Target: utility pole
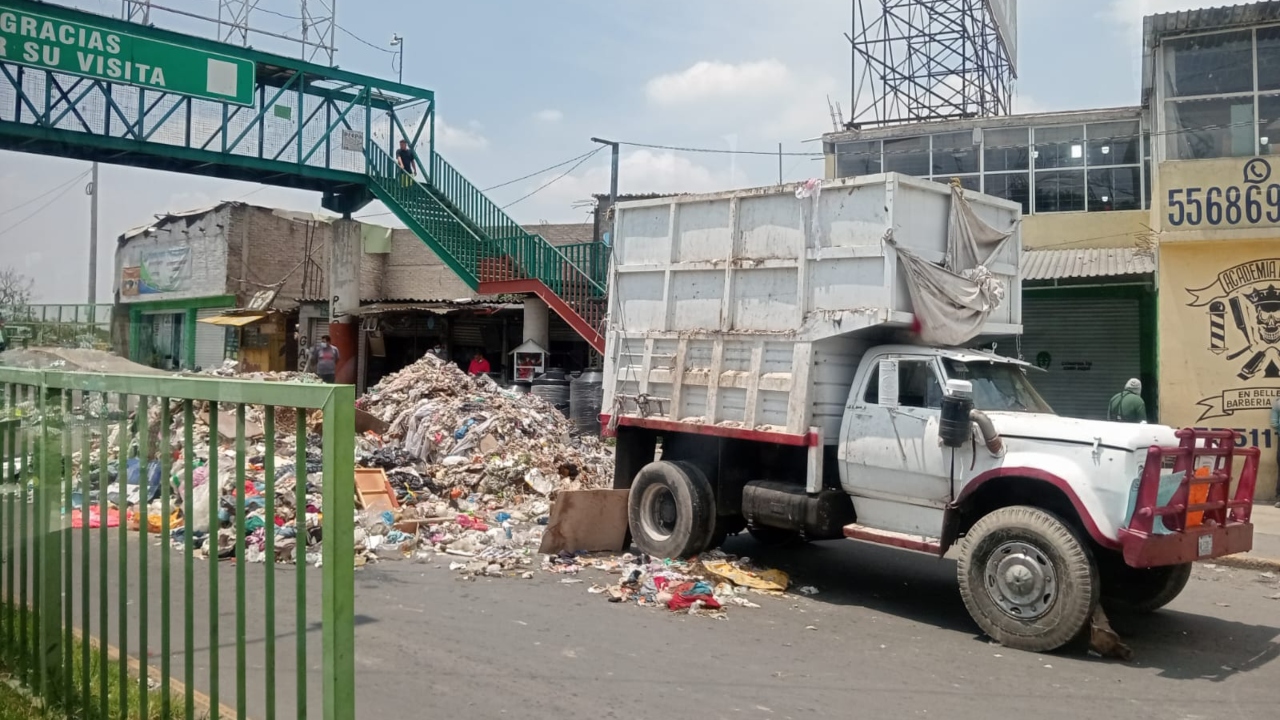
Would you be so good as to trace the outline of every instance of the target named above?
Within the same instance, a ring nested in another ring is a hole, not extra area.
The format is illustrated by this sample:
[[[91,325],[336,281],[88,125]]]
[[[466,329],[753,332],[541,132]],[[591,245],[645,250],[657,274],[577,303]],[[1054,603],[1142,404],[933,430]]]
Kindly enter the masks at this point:
[[[98,211],[99,165],[96,161],[92,163],[90,184],[84,189],[90,197],[91,204],[90,211],[89,265],[88,288],[88,302],[91,306],[96,304],[98,236]]]
[[[397,33],[393,33],[392,37],[390,41],[390,46],[397,49],[398,67],[398,82],[403,84],[404,54],[404,38]]]
[[[778,183],[781,187],[783,183],[783,145],[780,141],[778,144]]]
[[[610,197],[611,205],[617,202],[619,165],[620,143],[615,141],[611,141],[598,138],[592,136],[591,142],[611,147],[612,152],[611,169]]]

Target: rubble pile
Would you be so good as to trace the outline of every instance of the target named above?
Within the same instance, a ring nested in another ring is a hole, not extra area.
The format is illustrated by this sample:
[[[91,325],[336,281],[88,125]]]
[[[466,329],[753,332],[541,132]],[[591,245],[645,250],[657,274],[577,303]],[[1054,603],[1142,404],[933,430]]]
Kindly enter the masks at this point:
[[[553,498],[558,491],[607,487],[612,479],[613,455],[596,437],[572,437],[570,421],[540,398],[500,388],[488,376],[470,377],[451,364],[429,355],[378,383],[357,401],[357,407],[388,425],[384,433],[367,432],[359,438],[357,465],[384,470],[399,509],[363,519],[367,551],[389,543],[408,555],[416,547],[460,558],[450,566],[469,575],[500,575],[532,565],[533,550],[541,539]]]

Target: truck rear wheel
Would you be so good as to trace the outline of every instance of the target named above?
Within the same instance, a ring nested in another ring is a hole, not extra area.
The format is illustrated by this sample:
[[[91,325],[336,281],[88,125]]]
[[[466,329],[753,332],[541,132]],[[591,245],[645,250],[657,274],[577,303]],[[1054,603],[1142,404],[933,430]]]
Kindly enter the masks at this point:
[[[987,635],[1009,648],[1043,653],[1070,643],[1085,630],[1098,601],[1100,590],[1097,567],[1089,547],[1060,519],[1048,511],[1028,506],[1014,506],[999,509],[979,519],[963,538],[957,569],[961,596],[971,616]]]
[[[1104,564],[1102,568],[1102,603],[1107,611],[1143,614],[1154,612],[1171,602],[1184,590],[1191,576],[1192,563],[1148,568],[1135,568],[1125,565],[1122,558],[1116,557],[1114,562]]]
[[[694,465],[683,462],[656,461],[645,465],[636,476],[630,490],[629,501],[629,525],[635,543],[641,551],[659,558],[682,558],[697,554],[707,549],[711,542],[716,523],[716,512],[711,485],[703,473]]]

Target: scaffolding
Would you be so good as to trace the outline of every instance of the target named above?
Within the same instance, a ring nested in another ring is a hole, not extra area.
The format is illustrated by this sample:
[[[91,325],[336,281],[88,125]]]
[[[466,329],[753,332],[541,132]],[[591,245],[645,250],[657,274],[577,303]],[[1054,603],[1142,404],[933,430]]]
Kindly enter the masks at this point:
[[[287,43],[294,47],[296,56],[309,62],[334,66],[336,50],[336,0],[217,0],[216,14],[208,15],[209,3],[190,0],[122,0],[121,17],[130,22],[151,24],[159,13],[215,26],[217,39],[222,42],[249,47],[254,39],[270,39]]]
[[[844,37],[851,43],[852,115],[847,125],[852,130],[862,126],[1003,115],[1011,111],[1013,81],[1016,77],[1016,0],[852,0],[852,28]]]

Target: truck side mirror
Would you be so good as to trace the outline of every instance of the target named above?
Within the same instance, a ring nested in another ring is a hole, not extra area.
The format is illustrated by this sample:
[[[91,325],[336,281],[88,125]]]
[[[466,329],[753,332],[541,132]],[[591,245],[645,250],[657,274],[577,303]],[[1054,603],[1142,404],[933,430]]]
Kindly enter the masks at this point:
[[[970,416],[973,409],[973,390],[971,381],[952,379],[947,381],[941,405],[941,415],[939,427],[939,436],[945,446],[955,448],[960,447],[971,440],[972,432],[972,423]]]

